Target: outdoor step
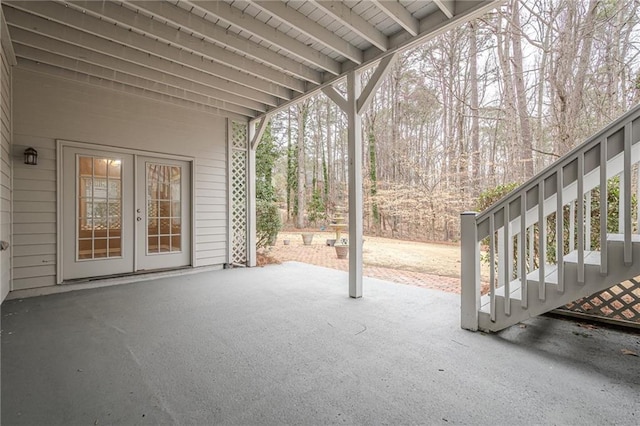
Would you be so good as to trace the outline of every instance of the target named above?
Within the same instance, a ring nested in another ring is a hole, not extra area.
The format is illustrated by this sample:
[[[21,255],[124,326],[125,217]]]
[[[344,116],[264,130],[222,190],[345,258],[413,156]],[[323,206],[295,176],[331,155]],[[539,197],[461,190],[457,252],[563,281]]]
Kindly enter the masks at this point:
[[[555,265],[545,265],[545,299],[540,299],[537,294],[538,282],[538,271],[533,271],[527,275],[527,283],[529,287],[529,295],[527,307],[523,308],[520,302],[520,284],[518,279],[510,285],[511,300],[509,314],[505,312],[504,290],[496,292],[495,321],[491,320],[489,300],[488,295],[481,299],[482,307],[478,314],[479,328],[483,330],[498,331],[518,322],[549,311],[558,307],[607,288],[626,279],[640,275],[640,248],[636,245],[640,243],[640,236],[634,236],[633,241],[634,248],[632,263],[628,265],[623,264],[623,250],[622,237],[614,236],[609,239],[608,250],[608,272],[605,276],[600,274],[600,261],[601,253],[597,251],[586,251],[584,259],[585,268],[584,283],[577,284],[577,252],[574,251],[564,256],[564,274],[565,283],[563,291],[558,291],[557,280],[557,269]]]
[[[601,260],[600,251],[588,251],[584,250],[584,264],[589,265],[600,266]],[[567,263],[578,263],[578,252],[579,251],[575,250],[563,256],[564,261]]]
[[[624,234],[607,234],[607,241],[612,242],[624,242]],[[632,243],[640,243],[640,234],[631,234],[631,239]]]
[[[552,271],[546,274],[546,281],[545,285],[547,294],[552,294],[551,292],[557,290],[557,269],[555,265],[546,265],[545,271]],[[520,304],[522,297],[522,289],[520,279],[511,280],[509,288],[510,298],[514,303]],[[481,297],[481,305],[480,312],[490,312],[490,294],[487,294]],[[528,286],[538,288],[538,270],[528,274]],[[503,286],[496,289],[495,292],[496,302],[499,303],[504,300],[505,294],[505,287]],[[529,290],[530,298],[531,296],[531,290]]]
[[[553,264],[545,264],[545,282],[549,283],[558,284],[557,271],[557,265]],[[527,274],[527,281],[531,284],[532,282],[537,284],[539,281],[539,269],[537,269]]]
[[[521,300],[521,284],[519,280],[515,280],[510,283],[510,295],[511,299],[517,300]],[[480,310],[484,312],[489,312],[490,300],[490,296],[491,295],[487,294],[481,297],[481,306]],[[506,287],[502,286],[495,290],[495,294],[496,298],[500,297],[504,299]]]

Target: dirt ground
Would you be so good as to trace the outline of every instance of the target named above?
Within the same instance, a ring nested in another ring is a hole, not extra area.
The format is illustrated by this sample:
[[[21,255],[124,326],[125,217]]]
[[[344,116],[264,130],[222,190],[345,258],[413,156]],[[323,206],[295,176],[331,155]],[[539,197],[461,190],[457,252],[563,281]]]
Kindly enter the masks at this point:
[[[379,237],[366,236],[363,248],[364,275],[400,283],[459,293],[460,289],[460,247],[456,244],[445,244],[405,241]],[[348,260],[337,259],[334,248],[326,245],[326,239],[335,238],[335,233],[329,232],[314,231],[313,243],[309,246],[303,246],[301,232],[285,231],[279,234],[275,245],[264,252],[278,262],[295,261],[348,271]],[[289,240],[289,245],[284,245],[285,240]]]
[[[365,236],[365,242],[363,248],[363,260],[366,266],[375,266],[409,271],[426,273],[456,278],[460,278],[460,249],[458,245],[412,242],[379,237]],[[304,248],[300,233],[288,232],[279,233],[278,239],[272,253],[277,257],[289,255],[289,252]],[[326,239],[335,238],[335,234],[331,232],[315,232],[311,248],[328,252],[335,254],[334,249],[326,246]],[[291,241],[289,246],[284,246],[283,242],[286,238]]]

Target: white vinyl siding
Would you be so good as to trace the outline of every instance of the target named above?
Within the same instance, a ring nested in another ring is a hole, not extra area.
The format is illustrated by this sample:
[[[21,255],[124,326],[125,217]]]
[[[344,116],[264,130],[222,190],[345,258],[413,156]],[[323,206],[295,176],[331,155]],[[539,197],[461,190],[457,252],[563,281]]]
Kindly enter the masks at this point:
[[[0,137],[1,141],[0,156],[0,240],[9,242],[9,246],[8,250],[0,252],[0,302],[5,298],[11,288],[11,254],[13,250],[13,243],[11,237],[11,200],[12,196],[11,179],[12,169],[11,160],[11,151],[12,119],[11,114],[12,110],[11,97],[11,73],[12,69],[7,59],[7,55],[3,47],[1,50],[0,77]]]
[[[193,201],[195,246],[192,262],[193,266],[221,265],[227,262],[227,243],[226,118],[81,83],[74,82],[17,68],[14,72],[15,107],[14,158],[21,166],[14,169],[14,238],[16,242],[14,254],[15,290],[56,284],[56,208],[56,139],[131,149],[150,155],[154,153],[194,157]],[[17,158],[30,145],[38,151],[38,166],[25,166]]]
[[[20,182],[18,187],[14,186],[13,217],[14,221],[13,248],[13,289],[18,290],[35,286],[55,284],[56,263],[55,259],[56,247],[56,194],[55,187],[47,184],[56,179],[56,160],[55,142],[46,138],[16,135],[13,143],[14,169],[14,182]],[[26,165],[22,162],[24,150],[29,147],[36,149],[38,153],[38,166]]]

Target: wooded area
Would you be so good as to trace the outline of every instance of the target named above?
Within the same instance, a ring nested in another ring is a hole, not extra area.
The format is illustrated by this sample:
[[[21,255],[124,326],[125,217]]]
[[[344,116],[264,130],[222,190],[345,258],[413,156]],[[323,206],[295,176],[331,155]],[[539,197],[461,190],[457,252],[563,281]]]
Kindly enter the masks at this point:
[[[501,193],[502,185],[522,183],[640,100],[640,31],[637,0],[510,0],[504,7],[442,35],[400,56],[363,117],[365,216],[365,232],[408,239],[457,240],[459,212],[477,208],[479,194]],[[321,94],[274,116],[262,142],[275,164],[273,196],[295,227],[319,227],[329,222],[336,206],[347,206],[347,139],[346,118],[333,102]],[[363,86],[373,70],[363,74]]]

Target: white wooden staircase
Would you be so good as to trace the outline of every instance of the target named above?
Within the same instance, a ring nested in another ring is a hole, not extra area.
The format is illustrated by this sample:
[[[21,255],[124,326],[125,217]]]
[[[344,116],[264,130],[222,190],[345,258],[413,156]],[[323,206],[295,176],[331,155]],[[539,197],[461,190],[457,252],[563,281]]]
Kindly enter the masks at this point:
[[[470,330],[497,331],[557,308],[578,299],[608,288],[627,279],[640,275],[640,215],[638,211],[640,196],[638,165],[640,160],[640,104],[482,213],[469,212],[461,214],[462,252],[462,284],[461,327]],[[489,293],[481,297],[481,288],[488,285]],[[481,276],[482,265],[488,265],[489,271]]]

